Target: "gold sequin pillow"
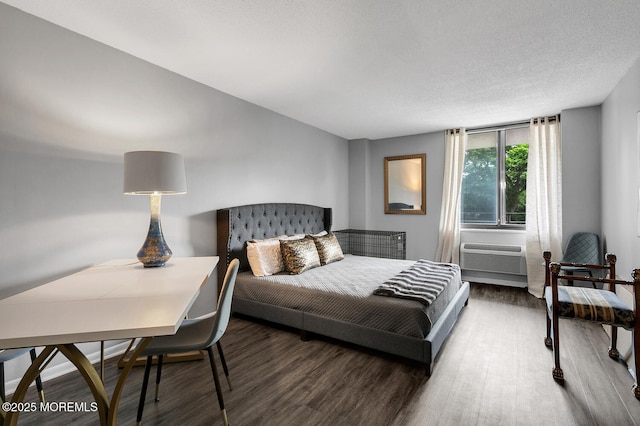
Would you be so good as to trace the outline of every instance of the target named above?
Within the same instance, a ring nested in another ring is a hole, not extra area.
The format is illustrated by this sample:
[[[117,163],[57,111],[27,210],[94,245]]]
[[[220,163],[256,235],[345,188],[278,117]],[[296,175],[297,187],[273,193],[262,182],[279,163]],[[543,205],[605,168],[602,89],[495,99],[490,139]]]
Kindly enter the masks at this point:
[[[332,233],[321,236],[314,236],[312,237],[317,249],[319,256],[321,265],[325,265],[337,261],[341,260],[345,257],[336,236]]]
[[[309,238],[303,238],[305,239],[293,240],[280,240],[280,246],[285,270],[292,274],[299,274],[309,269],[320,266],[320,260],[316,246],[313,240]]]

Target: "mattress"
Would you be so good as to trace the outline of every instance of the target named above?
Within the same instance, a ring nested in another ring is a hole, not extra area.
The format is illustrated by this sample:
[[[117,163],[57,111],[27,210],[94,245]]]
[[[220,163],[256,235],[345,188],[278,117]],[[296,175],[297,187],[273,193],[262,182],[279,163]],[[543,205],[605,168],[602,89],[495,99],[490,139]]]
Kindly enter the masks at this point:
[[[373,295],[373,291],[384,282],[413,265],[416,261],[377,258],[351,255],[346,255],[343,260],[309,270],[299,275],[291,275],[283,273],[264,277],[255,277],[250,271],[238,273],[233,297],[287,308],[317,315],[341,321],[412,337],[423,339],[427,336],[431,328],[460,288],[462,283],[459,267],[457,273],[446,286],[434,302],[427,307],[418,301]]]

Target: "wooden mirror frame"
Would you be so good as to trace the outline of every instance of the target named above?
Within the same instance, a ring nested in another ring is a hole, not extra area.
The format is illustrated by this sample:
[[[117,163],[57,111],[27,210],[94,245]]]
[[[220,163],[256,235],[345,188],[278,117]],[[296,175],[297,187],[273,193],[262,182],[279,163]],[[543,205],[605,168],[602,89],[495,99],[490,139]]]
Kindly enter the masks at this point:
[[[385,214],[426,214],[426,154],[417,154],[413,155],[408,155],[388,157],[384,157],[384,210]],[[420,160],[420,172],[421,176],[413,176],[420,182],[421,188],[415,191],[421,191],[421,205],[419,209],[414,208],[412,209],[406,208],[408,209],[391,208],[389,201],[390,177],[390,163],[395,161],[410,160],[414,160],[416,159]]]

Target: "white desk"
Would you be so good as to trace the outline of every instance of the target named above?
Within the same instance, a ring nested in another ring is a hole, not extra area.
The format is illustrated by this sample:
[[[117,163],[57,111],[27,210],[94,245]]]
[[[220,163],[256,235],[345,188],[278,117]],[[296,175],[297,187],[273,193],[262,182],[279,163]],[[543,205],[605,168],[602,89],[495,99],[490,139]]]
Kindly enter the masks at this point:
[[[21,401],[27,388],[56,352],[63,353],[78,369],[86,380],[96,399],[101,424],[115,424],[119,399],[125,380],[138,354],[153,336],[175,334],[185,316],[218,263],[218,257],[195,257],[191,258],[173,258],[162,268],[144,268],[137,260],[127,259],[115,260],[83,270],[74,274],[10,297],[0,301],[0,324],[5,324],[0,337],[0,348],[10,348],[40,346],[46,347],[25,374],[14,394],[13,401]],[[75,345],[77,343],[132,338],[144,338],[121,373],[120,378],[110,402],[97,372]],[[4,419],[3,425],[16,425],[18,412],[5,413],[0,410],[0,420]]]

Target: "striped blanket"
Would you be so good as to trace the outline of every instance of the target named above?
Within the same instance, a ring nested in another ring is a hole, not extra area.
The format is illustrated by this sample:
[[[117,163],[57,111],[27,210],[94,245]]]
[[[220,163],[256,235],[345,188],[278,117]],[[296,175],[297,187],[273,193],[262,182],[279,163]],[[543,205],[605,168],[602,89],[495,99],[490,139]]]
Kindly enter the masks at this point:
[[[391,278],[384,283],[374,291],[374,295],[386,296],[416,300],[427,306],[431,304],[459,271],[459,266],[455,264],[433,262],[428,260],[420,259],[415,264]]]

